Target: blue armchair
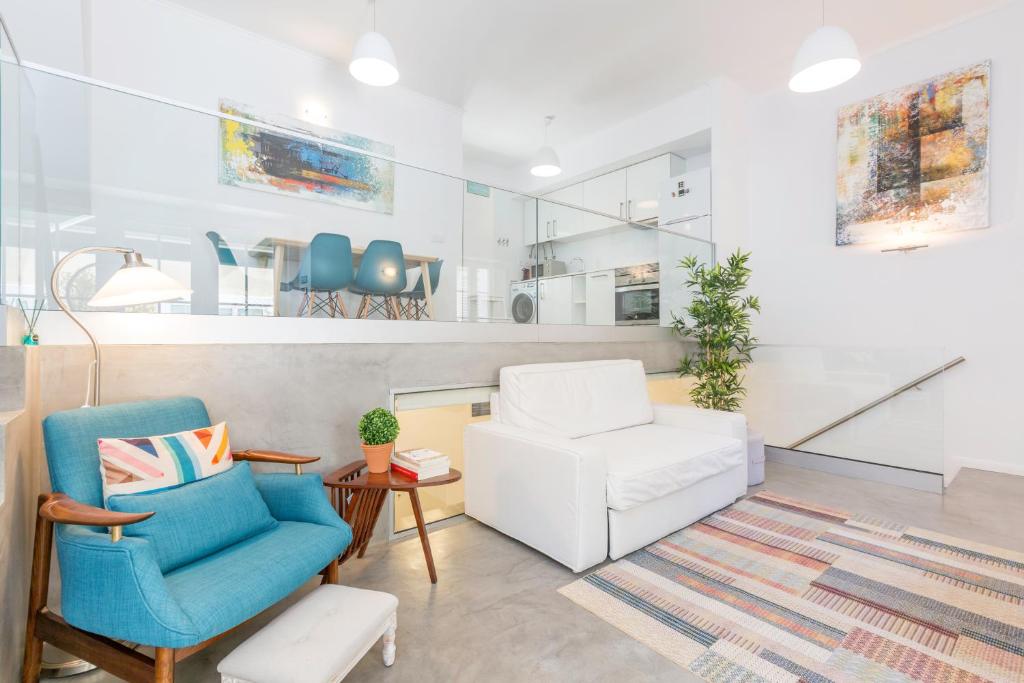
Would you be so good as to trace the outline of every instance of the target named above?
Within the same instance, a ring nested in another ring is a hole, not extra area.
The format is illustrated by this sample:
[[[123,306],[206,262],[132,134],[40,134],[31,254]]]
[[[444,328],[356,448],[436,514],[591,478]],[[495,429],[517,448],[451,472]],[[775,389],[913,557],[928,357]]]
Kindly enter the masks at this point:
[[[133,503],[151,509],[120,513],[104,509],[96,438],[149,436],[196,429],[211,425],[204,403],[194,398],[177,398],[72,410],[49,415],[42,424],[53,493],[40,495],[36,526],[23,681],[38,681],[43,642],[48,642],[129,681],[173,682],[174,663],[211,643],[290,594],[319,572],[326,582],[337,583],[339,557],[352,541],[351,529],[337,515],[327,500],[319,474],[301,474],[301,466],[318,459],[269,451],[234,452],[236,465],[224,474],[180,486],[172,496],[131,496]],[[60,572],[62,617],[54,614],[46,607],[52,543],[55,535]],[[262,515],[259,533],[218,548],[217,530]],[[286,463],[295,467],[295,473],[249,474],[247,461]],[[153,659],[121,644],[120,640],[156,648]],[[224,495],[227,478],[215,485],[208,483],[230,475],[239,495]],[[163,545],[158,550],[152,535],[141,531],[159,525]]]

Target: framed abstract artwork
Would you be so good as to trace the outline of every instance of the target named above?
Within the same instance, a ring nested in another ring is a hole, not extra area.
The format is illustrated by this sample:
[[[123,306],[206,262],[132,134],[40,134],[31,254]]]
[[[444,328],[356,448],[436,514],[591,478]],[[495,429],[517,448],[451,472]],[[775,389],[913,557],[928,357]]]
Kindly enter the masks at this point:
[[[989,102],[990,62],[986,61],[870,98],[841,109],[838,115],[838,157],[836,227],[836,245],[879,242],[907,228],[922,233],[979,229],[989,226]]]
[[[285,116],[260,118],[244,105],[222,98],[219,111],[241,118],[316,137],[317,141],[229,119],[220,119],[219,182],[223,184],[304,198],[321,200],[350,207],[389,214],[393,213],[395,186],[395,162],[358,152],[363,149],[375,155],[394,157],[393,146],[350,134],[335,131]]]

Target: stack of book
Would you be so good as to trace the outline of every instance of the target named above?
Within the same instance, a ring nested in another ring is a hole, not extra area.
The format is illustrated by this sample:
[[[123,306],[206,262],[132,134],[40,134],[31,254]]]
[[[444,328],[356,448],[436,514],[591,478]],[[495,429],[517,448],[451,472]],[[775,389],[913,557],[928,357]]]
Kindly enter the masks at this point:
[[[440,452],[429,449],[413,449],[394,453],[391,462],[391,470],[416,480],[421,480],[448,474],[450,467],[449,457]]]

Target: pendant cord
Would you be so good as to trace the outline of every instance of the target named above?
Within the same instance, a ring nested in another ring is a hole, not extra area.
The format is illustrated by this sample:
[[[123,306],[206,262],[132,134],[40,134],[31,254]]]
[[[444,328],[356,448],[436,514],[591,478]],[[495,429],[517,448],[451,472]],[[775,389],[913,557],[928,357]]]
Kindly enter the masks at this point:
[[[821,22],[823,27],[825,24],[826,19],[825,8],[825,0],[821,0]]]
[[[376,30],[376,0],[370,0],[371,10],[371,30],[375,32]]]

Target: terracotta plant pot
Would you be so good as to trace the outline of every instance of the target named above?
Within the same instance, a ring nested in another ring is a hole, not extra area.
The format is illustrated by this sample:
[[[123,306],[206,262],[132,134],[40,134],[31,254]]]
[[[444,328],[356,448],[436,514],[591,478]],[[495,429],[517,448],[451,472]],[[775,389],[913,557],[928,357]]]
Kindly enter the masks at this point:
[[[374,445],[361,444],[369,473],[386,473],[390,468],[390,457],[394,447],[394,442],[384,444]]]

